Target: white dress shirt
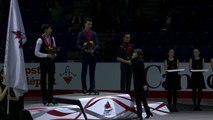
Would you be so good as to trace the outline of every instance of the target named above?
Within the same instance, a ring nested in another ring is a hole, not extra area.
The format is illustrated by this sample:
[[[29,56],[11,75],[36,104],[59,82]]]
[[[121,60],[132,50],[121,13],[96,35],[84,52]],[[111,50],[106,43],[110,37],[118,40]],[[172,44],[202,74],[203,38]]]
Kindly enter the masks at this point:
[[[35,56],[42,58],[48,57],[48,55],[49,54],[45,53],[40,52],[41,44],[42,46],[43,42],[41,38],[39,38],[36,43],[35,51],[34,52]],[[52,38],[53,42],[53,46],[56,46],[55,40],[53,36]]]

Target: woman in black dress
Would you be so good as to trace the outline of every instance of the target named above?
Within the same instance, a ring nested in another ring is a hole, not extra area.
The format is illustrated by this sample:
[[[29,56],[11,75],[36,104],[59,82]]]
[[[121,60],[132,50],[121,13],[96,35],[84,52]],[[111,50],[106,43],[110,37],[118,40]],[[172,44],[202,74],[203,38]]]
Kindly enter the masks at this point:
[[[135,49],[133,53],[131,62],[133,70],[133,78],[135,94],[136,103],[137,109],[137,113],[139,118],[142,119],[142,109],[141,102],[143,102],[143,105],[145,109],[146,114],[147,114],[146,118],[148,118],[153,115],[150,111],[150,109],[147,103],[146,97],[148,89],[148,87],[146,77],[144,66],[144,63],[142,58],[143,54],[141,49]]]
[[[194,110],[197,111],[201,111],[202,109],[200,107],[201,98],[202,94],[202,89],[205,89],[205,85],[203,73],[201,72],[192,72],[191,77],[190,83],[192,90],[192,98],[194,106]],[[192,57],[189,61],[189,65],[190,71],[193,70],[199,70],[204,68],[204,64],[205,60],[204,58],[200,57],[200,50],[196,48],[193,51],[193,59]]]
[[[176,107],[178,95],[178,91],[181,87],[180,86],[180,74],[179,76],[178,72],[169,72],[166,70],[178,69],[179,67],[179,61],[178,59],[174,57],[174,51],[173,49],[169,49],[168,53],[168,57],[165,59],[164,64],[165,70],[167,71],[166,74],[165,86],[164,86],[167,91],[167,97],[168,107],[171,113],[172,112],[178,112],[177,108]]]

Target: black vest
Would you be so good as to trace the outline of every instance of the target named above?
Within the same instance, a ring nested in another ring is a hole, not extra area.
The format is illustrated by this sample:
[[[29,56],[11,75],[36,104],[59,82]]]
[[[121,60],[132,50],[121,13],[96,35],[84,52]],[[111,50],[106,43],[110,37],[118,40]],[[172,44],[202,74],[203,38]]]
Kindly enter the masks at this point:
[[[42,53],[47,53],[46,48],[48,47],[45,43],[44,37],[42,36],[40,37],[42,41],[42,44],[40,50]],[[53,45],[53,38],[54,37],[50,36],[51,44],[52,47]]]

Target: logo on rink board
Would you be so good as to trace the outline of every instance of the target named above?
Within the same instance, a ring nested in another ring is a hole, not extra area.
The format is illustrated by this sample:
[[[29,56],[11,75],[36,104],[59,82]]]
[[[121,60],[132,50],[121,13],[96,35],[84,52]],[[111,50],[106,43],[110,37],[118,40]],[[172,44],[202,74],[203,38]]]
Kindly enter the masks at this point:
[[[104,115],[105,117],[110,116],[112,115],[112,111],[113,109],[110,103],[109,102],[108,100],[104,107]]]
[[[68,84],[70,84],[74,77],[78,76],[71,71],[71,67],[67,65],[65,68],[64,72],[60,74],[59,74],[62,78],[63,76],[64,81]]]

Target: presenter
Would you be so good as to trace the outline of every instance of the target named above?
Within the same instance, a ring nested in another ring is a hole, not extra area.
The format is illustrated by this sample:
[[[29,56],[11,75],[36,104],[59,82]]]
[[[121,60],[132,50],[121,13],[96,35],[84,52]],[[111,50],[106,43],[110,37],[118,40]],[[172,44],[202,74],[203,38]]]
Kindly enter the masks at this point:
[[[130,64],[132,64],[133,72],[133,81],[134,85],[135,97],[136,102],[137,112],[139,119],[142,119],[142,109],[141,102],[143,102],[143,104],[145,111],[147,115],[145,118],[148,118],[153,115],[150,111],[150,109],[147,102],[146,97],[148,93],[148,88],[147,81],[146,77],[144,64],[143,59],[143,53],[141,49],[135,49],[132,55],[132,59]]]
[[[202,94],[202,90],[206,88],[205,86],[204,77],[202,72],[192,72],[190,81],[190,85],[192,89],[192,98],[194,106],[194,111],[202,111],[202,109],[200,107],[201,100]],[[202,70],[204,67],[205,59],[201,57],[200,56],[200,50],[197,48],[196,47],[193,51],[193,59],[192,57],[189,61],[189,65],[190,71],[193,70]]]
[[[169,49],[167,58],[166,58],[164,62],[164,66],[166,73],[166,77],[165,84],[164,86],[167,91],[167,97],[168,107],[171,113],[172,112],[178,112],[177,107],[176,109],[178,94],[178,89],[179,91],[181,87],[180,86],[180,74],[179,76],[178,72],[170,72],[167,70],[171,70],[178,69],[179,67],[179,60],[174,56],[175,54],[174,49]]]

